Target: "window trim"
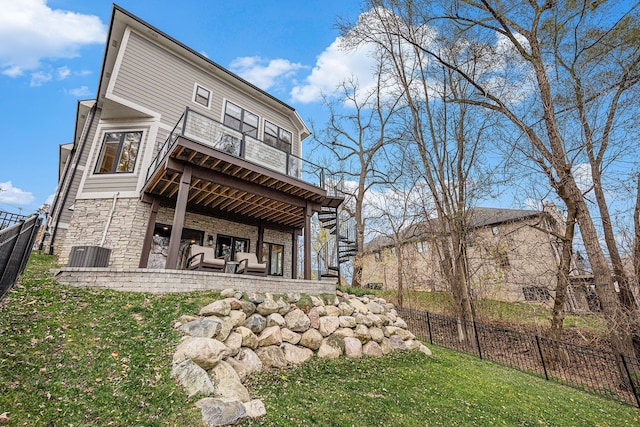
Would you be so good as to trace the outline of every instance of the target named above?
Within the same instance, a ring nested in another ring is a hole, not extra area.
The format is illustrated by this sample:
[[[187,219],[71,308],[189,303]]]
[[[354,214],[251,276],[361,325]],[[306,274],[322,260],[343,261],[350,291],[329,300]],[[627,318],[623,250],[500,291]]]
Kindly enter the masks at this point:
[[[225,100],[224,107],[222,111],[222,123],[226,126],[252,138],[258,139],[261,119],[259,115],[229,100]],[[240,119],[238,119],[230,115],[228,116],[234,120],[239,120],[240,122],[240,129],[237,129],[227,123],[226,119],[228,115],[227,112],[227,108],[230,103],[232,105],[240,110]],[[252,127],[249,123],[245,122],[245,114],[249,113],[248,114],[256,117],[257,122],[254,131],[252,128],[252,133],[255,132],[253,135],[243,128],[245,124]]]
[[[93,172],[94,175],[107,175],[130,174],[136,173],[136,168],[140,152],[141,151],[144,139],[144,130],[119,130],[112,129],[103,131],[102,136],[102,141]],[[133,159],[133,167],[131,171],[117,171],[117,167],[123,147],[126,135],[133,133],[140,133],[140,138],[136,152],[135,159]],[[116,134],[118,133],[122,134],[121,135],[116,152],[113,165],[110,171],[99,172],[99,171],[103,158],[104,151],[106,147],[106,139],[108,134]]]
[[[272,146],[288,153],[292,155],[293,141],[293,133],[287,129],[277,125],[270,121],[265,119],[263,122],[263,142],[268,145]],[[275,127],[277,135],[273,135],[267,131],[267,125]],[[287,144],[281,135],[283,132],[287,132],[290,136],[290,140]],[[275,145],[267,142],[266,135],[269,135],[271,138],[275,137],[276,141]],[[288,145],[288,150],[283,149],[280,144],[284,144]]]
[[[262,262],[267,262],[268,276],[284,277],[284,258],[285,244],[272,243],[268,242],[263,242],[263,249],[262,247],[263,256],[264,258],[265,245],[268,249],[267,260],[263,259]],[[271,259],[273,252],[273,246],[277,246],[282,248],[281,256],[282,256],[281,268],[281,272],[278,274],[272,272],[271,267]]]
[[[216,237],[214,249],[216,257],[227,256],[219,251],[220,239],[223,238],[231,239],[231,251],[228,261],[235,261],[235,256],[237,252],[235,250],[237,241],[246,241],[246,252],[250,252],[250,239],[242,237],[229,235],[218,233]]]
[[[207,109],[211,109],[211,104],[213,91],[202,85],[197,83],[194,83],[194,89],[192,98],[192,102],[193,102],[198,105]],[[202,89],[208,92],[207,104],[206,105],[198,101],[198,89]]]

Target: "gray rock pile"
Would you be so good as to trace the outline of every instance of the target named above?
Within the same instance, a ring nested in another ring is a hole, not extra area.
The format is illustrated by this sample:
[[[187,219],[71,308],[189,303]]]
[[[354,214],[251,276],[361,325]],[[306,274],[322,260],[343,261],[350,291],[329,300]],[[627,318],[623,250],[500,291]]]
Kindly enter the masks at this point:
[[[206,426],[216,426],[232,424],[244,417],[259,417],[267,413],[261,400],[252,400],[243,383],[254,373],[266,369],[299,365],[315,357],[323,358],[379,356],[402,350],[417,350],[431,356],[431,352],[407,329],[407,325],[398,315],[393,305],[380,298],[354,296],[347,294],[312,296],[293,294],[278,296],[256,294],[246,295],[228,288],[220,293],[222,298],[202,308],[198,316],[181,316],[173,326],[185,334],[173,357],[172,376],[190,397],[202,397],[195,405],[201,409]]]

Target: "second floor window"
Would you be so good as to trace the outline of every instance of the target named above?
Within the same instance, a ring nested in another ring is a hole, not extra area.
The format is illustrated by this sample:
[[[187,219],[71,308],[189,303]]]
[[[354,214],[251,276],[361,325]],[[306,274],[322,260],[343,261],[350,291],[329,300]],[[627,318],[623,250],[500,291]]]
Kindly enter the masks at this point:
[[[100,155],[96,167],[95,173],[130,173],[134,171],[136,161],[142,137],[142,131],[134,132],[111,132],[105,133],[104,140]]]
[[[256,115],[230,102],[227,102],[225,107],[224,124],[249,136],[257,139],[259,117]]]
[[[209,108],[211,99],[211,91],[201,86],[196,84],[194,92],[194,102],[204,106],[204,107]]]
[[[264,127],[264,142],[281,150],[286,152],[291,153],[292,133],[272,123],[265,120]]]

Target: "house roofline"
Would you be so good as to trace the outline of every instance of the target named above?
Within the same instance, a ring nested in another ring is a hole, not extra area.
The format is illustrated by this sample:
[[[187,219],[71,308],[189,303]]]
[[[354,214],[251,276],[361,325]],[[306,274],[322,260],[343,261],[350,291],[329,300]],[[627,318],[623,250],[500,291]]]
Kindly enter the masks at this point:
[[[118,5],[114,3],[111,16],[108,33],[106,41],[96,98],[97,102],[101,102],[100,95],[103,91],[103,85],[107,84],[104,80],[108,57],[111,47],[111,43],[114,27],[118,13],[119,13],[150,31],[163,38],[170,43],[175,45],[188,53],[218,70],[230,78],[239,82],[250,90],[257,92],[261,96],[265,97],[271,102],[279,105],[290,112],[302,129],[301,140],[311,135],[310,130],[293,107],[274,96],[263,90],[222,66],[169,35]]]

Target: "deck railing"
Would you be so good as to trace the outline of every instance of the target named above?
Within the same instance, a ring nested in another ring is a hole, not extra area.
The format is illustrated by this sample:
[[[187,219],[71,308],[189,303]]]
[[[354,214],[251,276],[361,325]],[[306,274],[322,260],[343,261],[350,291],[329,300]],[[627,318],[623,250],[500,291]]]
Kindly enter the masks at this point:
[[[183,137],[208,147],[244,160],[295,179],[308,183],[325,190],[332,196],[336,192],[331,183],[338,181],[328,178],[325,169],[317,165],[229,127],[215,120],[193,110],[187,108],[169,136],[159,149],[147,172],[146,182],[158,168],[179,137]]]

